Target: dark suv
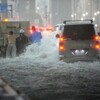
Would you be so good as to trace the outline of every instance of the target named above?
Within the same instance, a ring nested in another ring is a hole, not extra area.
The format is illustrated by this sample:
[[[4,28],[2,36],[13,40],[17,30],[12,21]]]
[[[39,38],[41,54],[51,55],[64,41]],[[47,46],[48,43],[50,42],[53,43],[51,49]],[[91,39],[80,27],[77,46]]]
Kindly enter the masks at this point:
[[[74,21],[68,22],[66,20],[66,24],[64,20],[64,22],[65,25],[64,25],[62,30],[60,34],[59,43],[59,49],[60,59],[62,59],[67,62],[76,61],[91,61],[98,60],[99,58],[100,46],[98,34],[96,33],[93,22],[92,21],[88,22],[84,21],[76,21],[72,22]]]

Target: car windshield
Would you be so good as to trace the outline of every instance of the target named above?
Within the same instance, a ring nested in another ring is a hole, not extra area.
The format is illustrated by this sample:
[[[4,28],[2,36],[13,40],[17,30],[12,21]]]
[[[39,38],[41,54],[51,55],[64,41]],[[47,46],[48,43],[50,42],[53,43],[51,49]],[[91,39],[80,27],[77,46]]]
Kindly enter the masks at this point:
[[[69,38],[75,40],[79,39],[80,40],[88,40],[93,39],[93,37],[95,33],[94,27],[93,24],[84,24],[82,25],[65,25],[63,34],[64,36],[64,38]]]

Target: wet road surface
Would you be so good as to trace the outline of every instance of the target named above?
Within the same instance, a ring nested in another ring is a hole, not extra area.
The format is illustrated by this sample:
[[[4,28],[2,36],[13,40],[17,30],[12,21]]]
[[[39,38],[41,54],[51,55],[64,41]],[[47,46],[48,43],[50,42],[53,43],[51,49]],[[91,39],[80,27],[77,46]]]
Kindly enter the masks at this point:
[[[2,67],[0,67],[0,75],[4,76],[7,80],[8,80],[15,86],[22,91],[32,99],[30,100],[100,100],[100,62],[96,62],[90,63],[86,62],[68,63],[70,64],[60,62],[56,63],[52,63],[46,64],[35,63],[34,65],[28,63],[24,64],[20,64],[20,62],[16,62],[20,65],[16,66],[14,65],[16,65],[13,61],[12,64],[3,63]]]

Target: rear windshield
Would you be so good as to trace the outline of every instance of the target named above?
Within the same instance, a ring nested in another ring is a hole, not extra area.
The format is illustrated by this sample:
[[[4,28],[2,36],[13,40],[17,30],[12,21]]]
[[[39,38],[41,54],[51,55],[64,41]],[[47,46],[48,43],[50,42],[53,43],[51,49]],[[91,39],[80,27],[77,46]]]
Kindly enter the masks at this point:
[[[83,25],[66,25],[64,28],[64,33],[63,31],[64,38],[69,38],[75,40],[73,39],[86,40],[93,39],[93,38],[95,34],[95,32],[93,24],[85,24]]]

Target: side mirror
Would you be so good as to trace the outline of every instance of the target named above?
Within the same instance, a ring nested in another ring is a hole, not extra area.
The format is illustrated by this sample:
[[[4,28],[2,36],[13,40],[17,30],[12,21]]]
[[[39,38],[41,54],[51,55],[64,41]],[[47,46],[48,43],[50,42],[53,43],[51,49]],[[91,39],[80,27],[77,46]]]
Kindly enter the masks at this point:
[[[56,34],[56,38],[59,38],[61,36],[58,34]]]

